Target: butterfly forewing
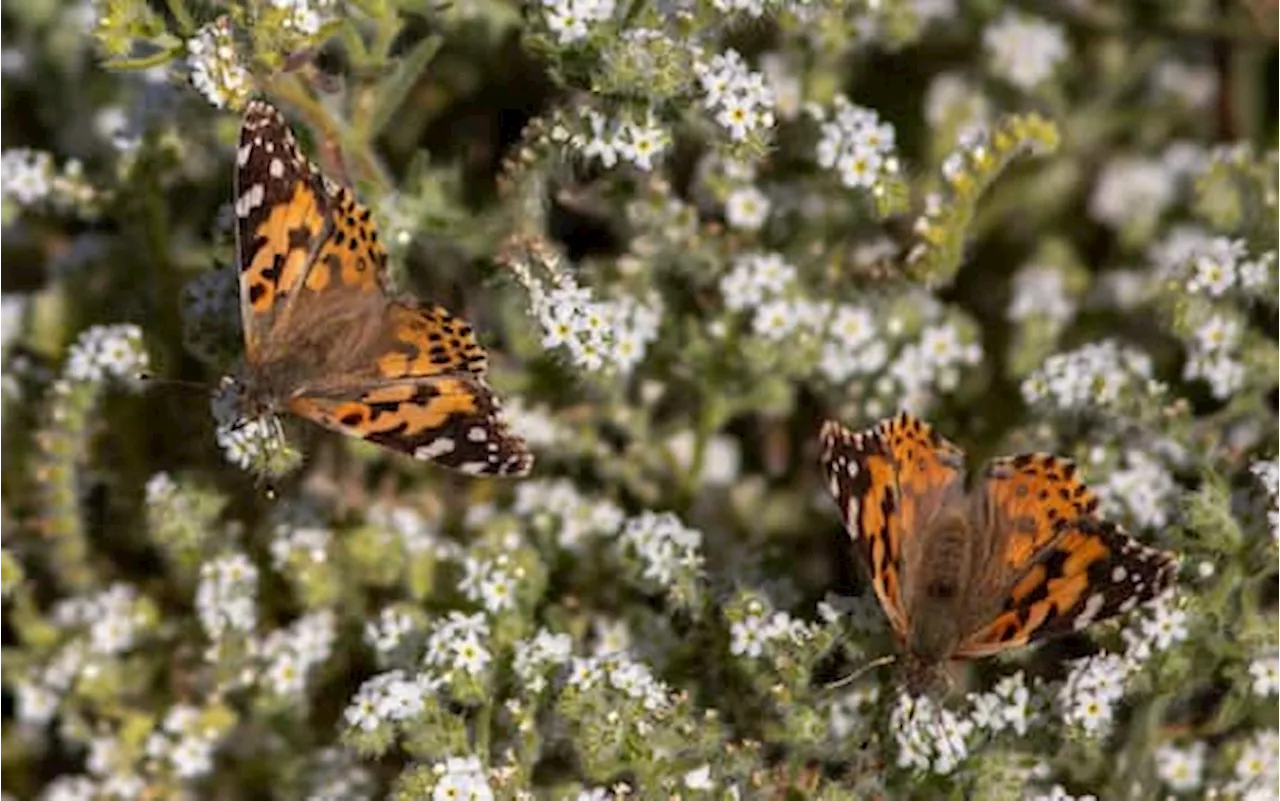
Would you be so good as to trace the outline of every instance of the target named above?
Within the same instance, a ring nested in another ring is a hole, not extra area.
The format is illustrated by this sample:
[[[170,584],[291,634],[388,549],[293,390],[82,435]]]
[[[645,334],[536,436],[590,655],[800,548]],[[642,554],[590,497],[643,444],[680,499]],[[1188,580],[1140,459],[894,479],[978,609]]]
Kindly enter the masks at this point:
[[[831,491],[841,511],[846,528],[870,572],[874,590],[896,632],[905,637],[909,622],[903,595],[902,565],[909,538],[919,533],[918,521],[926,521],[936,514],[953,483],[961,480],[961,453],[919,420],[904,414],[861,432],[854,432],[831,420],[822,427],[822,461]]]
[[[264,339],[268,337],[314,260],[313,255],[326,233],[329,200],[310,161],[303,155],[292,132],[274,107],[260,101],[251,101],[245,110],[236,157],[235,208],[237,223],[237,253],[240,272],[241,307],[247,358],[251,363],[257,360]]]

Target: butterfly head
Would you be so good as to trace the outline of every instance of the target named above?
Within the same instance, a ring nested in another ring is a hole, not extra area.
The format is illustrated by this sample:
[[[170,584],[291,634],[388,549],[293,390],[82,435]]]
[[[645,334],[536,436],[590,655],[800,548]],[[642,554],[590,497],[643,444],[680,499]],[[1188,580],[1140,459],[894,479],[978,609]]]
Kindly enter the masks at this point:
[[[916,696],[943,697],[949,693],[955,685],[954,677],[947,670],[947,662],[930,658],[914,653],[908,653],[901,660],[901,672],[904,688],[909,695]]]

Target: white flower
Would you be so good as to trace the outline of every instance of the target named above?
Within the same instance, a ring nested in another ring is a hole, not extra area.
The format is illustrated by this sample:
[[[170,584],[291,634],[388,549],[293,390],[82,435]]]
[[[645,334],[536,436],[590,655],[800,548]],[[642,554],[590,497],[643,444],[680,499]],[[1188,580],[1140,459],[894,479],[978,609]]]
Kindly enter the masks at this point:
[[[1246,244],[1241,240],[1232,240],[1222,237],[1218,237],[1198,247],[1191,255],[1193,272],[1186,286],[1187,290],[1194,293],[1202,292],[1213,297],[1218,297],[1224,294],[1236,284],[1238,266],[1246,254]]]
[[[1094,485],[1100,497],[1105,511],[1113,514],[1128,513],[1144,528],[1160,528],[1168,525],[1178,490],[1177,484],[1169,470],[1159,461],[1148,453],[1134,449],[1125,449],[1122,458],[1123,467],[1115,470],[1105,480]]]
[[[201,567],[195,602],[197,614],[206,633],[212,640],[218,640],[230,632],[251,633],[257,624],[256,602],[258,570],[243,554],[232,553],[204,563]]]
[[[711,768],[709,764],[705,764],[700,767],[686,773],[683,778],[683,783],[688,789],[696,791],[708,791],[714,789],[715,784],[712,778]]]
[[[705,94],[704,104],[718,124],[727,130],[732,141],[742,141],[758,130],[771,129],[774,124],[774,95],[762,74],[751,71],[740,54],[731,49],[716,55],[709,62],[695,61],[695,73]]]
[[[950,711],[936,704],[927,697],[913,697],[905,693],[900,693],[890,714],[889,726],[897,745],[897,763],[899,767],[942,775],[951,774],[969,754],[968,739],[975,727],[971,721],[959,719]]]
[[[1038,19],[1013,13],[1006,13],[983,32],[983,43],[995,74],[1024,90],[1030,90],[1051,77],[1056,69],[1068,57],[1068,47],[1065,35],[1061,27]]]
[[[1252,690],[1253,694],[1264,697],[1275,695],[1280,691],[1280,661],[1274,656],[1256,659],[1250,663],[1248,671],[1252,681]]]
[[[686,527],[678,518],[669,513],[656,514],[650,511],[646,511],[627,521],[620,536],[620,543],[624,550],[637,558],[642,566],[642,578],[664,587],[673,586],[679,576],[700,574],[704,560],[700,552],[703,537],[699,531]]]
[[[1036,316],[1059,324],[1067,322],[1074,316],[1076,309],[1066,285],[1065,277],[1062,271],[1049,265],[1029,264],[1018,271],[1014,277],[1012,297],[1007,313],[1008,319],[1021,322]]]
[[[730,227],[750,231],[759,230],[764,224],[768,217],[771,205],[769,199],[764,193],[754,186],[748,186],[733,190],[729,195],[725,204],[725,213],[726,221]]]
[[[823,119],[820,123],[820,137],[815,153],[818,165],[835,171],[844,186],[852,188],[871,188],[896,170],[897,161],[894,153],[896,134],[892,126],[881,122],[876,111],[852,104],[842,95],[837,95],[833,103],[834,113],[831,120]]]
[[[1255,734],[1253,738],[1242,751],[1234,766],[1234,777],[1227,787],[1228,792],[1246,801],[1262,801],[1276,798],[1276,789],[1280,771],[1280,735],[1274,730],[1265,730]]]
[[[479,760],[474,757],[459,758],[451,757],[442,764],[437,764],[434,768],[438,778],[431,797],[433,801],[492,801],[494,796],[483,767]]]
[[[490,628],[482,614],[468,615],[452,610],[443,620],[437,622],[428,635],[425,650],[424,665],[430,668],[436,668],[446,672],[458,671],[464,674],[475,676],[483,672],[493,657],[484,644],[490,637]]]
[[[1161,745],[1155,752],[1156,774],[1172,790],[1179,793],[1188,792],[1198,789],[1202,785],[1207,747],[1204,742],[1194,742],[1184,749],[1168,744]]]
[[[1115,229],[1122,229],[1130,225],[1144,228],[1154,225],[1176,198],[1176,174],[1158,160],[1129,156],[1122,156],[1109,161],[1098,178],[1089,202],[1089,212],[1094,219]]]
[[[22,681],[16,684],[16,712],[18,721],[29,725],[42,726],[52,719],[57,710],[60,699],[58,695],[42,684],[29,681]]]
[[[0,194],[15,201],[22,206],[30,206],[43,200],[50,195],[55,169],[50,154],[25,148],[7,149],[0,158],[0,173],[2,177],[0,187]]]
[[[667,149],[672,140],[666,129],[659,125],[653,113],[649,111],[642,122],[627,122],[620,125],[615,140],[616,149],[620,156],[631,162],[640,169],[646,171],[652,170],[656,158]]]
[[[752,658],[757,658],[761,656],[765,645],[769,639],[766,631],[764,619],[759,616],[749,615],[741,621],[732,622],[730,631],[731,635],[730,649],[732,654]]]
[[[96,325],[83,332],[69,350],[65,370],[66,377],[75,381],[101,381],[105,379],[135,379],[148,369],[148,357],[143,342],[141,329],[134,324]]]
[[[615,0],[542,0],[542,5],[548,28],[556,37],[559,44],[564,45],[580,41],[587,36],[592,25],[611,19],[615,9]]]
[[[720,288],[726,308],[736,312],[757,307],[767,299],[772,299],[782,294],[796,279],[796,269],[785,261],[781,255],[774,253],[750,253],[735,257],[731,271],[721,279]]]
[[[200,28],[187,43],[188,58],[193,86],[215,106],[219,108],[227,107],[238,108],[246,101],[253,88],[251,75],[241,63],[233,39],[229,19],[221,18]]]

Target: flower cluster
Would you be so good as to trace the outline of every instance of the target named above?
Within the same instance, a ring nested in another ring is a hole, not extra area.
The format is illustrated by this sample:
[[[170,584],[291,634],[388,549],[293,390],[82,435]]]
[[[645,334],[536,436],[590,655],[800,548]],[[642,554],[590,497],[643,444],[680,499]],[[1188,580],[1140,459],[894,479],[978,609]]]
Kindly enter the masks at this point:
[[[535,528],[553,533],[557,546],[567,550],[581,549],[588,540],[615,534],[623,524],[625,516],[621,509],[610,500],[583,496],[570,481],[562,479],[543,479],[522,482],[517,488],[513,509],[516,514],[530,521]]]
[[[1121,344],[1114,340],[1106,340],[1048,357],[1042,366],[1022,382],[1021,389],[1024,399],[1030,404],[1040,404],[1059,412],[1079,412],[1094,409],[1120,409],[1129,396],[1151,393],[1155,389],[1151,360],[1144,352]]]
[[[1114,468],[1104,481],[1094,484],[1106,513],[1114,515],[1125,513],[1141,527],[1156,529],[1165,527],[1170,521],[1178,488],[1172,474],[1158,459],[1143,450],[1128,448],[1121,453],[1123,466]]]
[[[614,654],[588,657],[576,657],[572,659],[566,681],[569,687],[580,692],[590,691],[598,686],[606,686],[650,712],[656,712],[666,709],[671,703],[671,690],[665,683],[655,677],[648,666],[622,655]]]
[[[842,95],[836,95],[829,117],[827,108],[810,106],[810,113],[820,125],[820,138],[816,148],[816,160],[821,167],[835,172],[845,187],[883,192],[883,182],[888,177],[897,175],[900,169],[895,150],[896,133],[892,125],[882,121],[876,111],[852,103]]]
[[[547,675],[552,669],[568,663],[572,656],[573,643],[570,635],[553,633],[545,629],[539,629],[532,638],[518,642],[514,649],[513,666],[516,676],[530,693],[540,693],[547,685]]]
[[[1163,261],[1168,264],[1172,261],[1169,279],[1185,281],[1185,290],[1217,299],[1232,293],[1264,295],[1269,285],[1274,285],[1276,270],[1276,251],[1270,251],[1254,259],[1249,259],[1246,242],[1222,236],[1205,240],[1187,239],[1183,259],[1173,262],[1167,255]]]
[[[1058,327],[1070,322],[1076,312],[1076,306],[1067,285],[1066,275],[1062,269],[1046,264],[1031,263],[1024,266],[1014,275],[1011,299],[1006,313],[1009,320],[1020,323],[1034,318],[1045,320]]]
[[[492,801],[495,797],[484,768],[480,761],[474,757],[457,758],[453,757],[433,766],[432,770],[438,777],[432,791],[432,801]]]
[[[132,323],[94,326],[80,335],[68,353],[64,376],[71,381],[99,382],[109,379],[137,380],[148,368],[149,360],[143,343],[142,330]]]
[[[615,10],[615,0],[542,0],[541,5],[547,27],[561,45],[569,45],[585,39],[595,25],[607,21],[613,17]]]
[[[324,610],[301,617],[287,627],[272,632],[265,637],[261,645],[262,681],[269,691],[279,696],[299,696],[306,690],[308,677],[313,670],[329,659],[337,636],[335,614],[330,610]]]
[[[24,148],[6,149],[0,157],[2,180],[0,184],[0,197],[8,199],[25,208],[45,207],[90,219],[97,214],[101,194],[86,179],[82,162],[77,159],[68,159],[61,171],[57,168],[50,153]]]
[[[258,569],[247,557],[239,553],[230,553],[205,562],[201,567],[200,578],[195,597],[196,610],[202,626],[209,637],[216,641],[232,633],[251,634],[257,626],[257,607]]]
[[[1115,229],[1145,232],[1152,230],[1162,215],[1176,199],[1176,174],[1159,160],[1132,156],[1116,158],[1108,163],[1099,175],[1089,202],[1089,213],[1094,219]]]
[[[374,648],[380,664],[391,664],[408,651],[419,633],[420,621],[415,614],[416,610],[397,605],[383,608],[376,618],[365,623],[364,636],[365,642]]]
[[[1069,51],[1065,33],[1061,27],[1035,18],[1007,12],[984,30],[983,44],[994,74],[1023,90],[1032,90],[1052,77],[1057,69],[1068,57]]]
[[[1266,492],[1269,499],[1269,507],[1267,513],[1267,519],[1272,536],[1273,542],[1280,542],[1280,458],[1273,458],[1272,460],[1255,462],[1250,467],[1250,471],[1262,485]]]
[[[344,710],[343,716],[347,725],[358,731],[372,732],[387,724],[402,724],[415,718],[421,713],[427,698],[435,693],[441,684],[440,680],[424,673],[410,674],[398,669],[375,675],[363,682]]]
[[[488,614],[495,615],[514,609],[517,601],[517,584],[526,577],[525,569],[515,562],[508,553],[502,552],[490,558],[467,556],[463,562],[464,575],[458,589],[468,600],[481,605]]]
[[[730,624],[730,650],[733,654],[753,659],[761,657],[769,647],[775,644],[798,644],[812,636],[813,629],[803,621],[792,618],[785,610],[766,614],[765,606],[756,599],[747,604],[745,617]]]
[[[1246,367],[1239,357],[1242,334],[1242,327],[1239,320],[1225,314],[1212,314],[1196,328],[1193,337],[1188,344],[1188,357],[1183,370],[1183,378],[1189,380],[1201,379],[1207,383],[1213,396],[1220,399],[1229,399],[1244,385],[1246,378]]]
[[[1134,664],[1120,655],[1102,654],[1078,660],[1057,694],[1057,703],[1064,722],[1093,737],[1104,737],[1109,733],[1115,717],[1115,706],[1123,698],[1128,681],[1135,669]]]
[[[491,665],[493,655],[487,644],[490,637],[490,627],[482,614],[467,615],[457,611],[451,611],[444,619],[436,621],[428,629],[424,651],[423,665],[435,674],[443,677],[453,683],[458,679],[476,680],[482,676]]]
[[[990,691],[979,694],[969,694],[968,700],[972,707],[970,718],[977,728],[992,735],[1009,731],[1020,737],[1025,736],[1032,725],[1038,722],[1037,697],[1027,685],[1025,674],[1019,671],[1001,679]]]
[[[641,116],[631,116],[610,120],[598,111],[588,109],[583,112],[583,117],[589,127],[589,133],[576,133],[568,141],[584,158],[598,160],[605,168],[612,168],[621,160],[627,162],[644,171],[654,170],[655,162],[672,144],[671,134],[658,122],[651,109]]]
[[[1183,748],[1167,742],[1156,749],[1155,755],[1156,773],[1160,780],[1174,793],[1186,793],[1199,789],[1203,782],[1207,748],[1205,743],[1196,741]]]
[[[115,584],[108,589],[95,595],[67,599],[58,603],[51,611],[51,620],[64,629],[81,628],[88,634],[88,648],[90,652],[103,655],[119,654],[132,648],[150,616],[150,604],[140,597],[135,588],[126,584]]]
[[[233,38],[231,21],[224,17],[202,26],[186,44],[192,85],[214,106],[220,108],[240,108],[248,99],[253,90],[252,76],[242,63]]]
[[[148,737],[145,744],[146,756],[155,764],[160,765],[182,780],[194,779],[208,774],[214,767],[213,759],[215,751],[225,737],[228,728],[218,715],[187,704],[178,704],[171,708],[165,716],[159,729]]]
[[[615,300],[596,300],[588,288],[579,287],[571,276],[561,271],[555,271],[552,284],[547,285],[526,273],[520,275],[530,296],[531,312],[543,330],[542,343],[546,349],[563,349],[576,367],[591,372],[609,371],[625,375],[633,370],[645,357],[648,347],[658,336],[661,308],[655,297],[646,303],[628,295]]]
[[[943,775],[951,774],[969,755],[969,740],[975,728],[974,723],[937,704],[926,696],[914,697],[905,692],[899,694],[890,713],[889,724],[897,750],[896,763],[900,768]]]
[[[336,3],[332,0],[270,0],[272,6],[286,13],[283,22],[286,28],[305,37],[314,36],[332,17]]]
[[[674,514],[646,511],[626,521],[619,536],[619,544],[625,560],[632,564],[640,582],[652,588],[666,591],[682,602],[689,603],[696,597],[701,580],[704,560],[701,551],[702,533],[686,526]]]
[[[773,92],[762,74],[751,70],[742,56],[735,50],[729,49],[712,57],[709,61],[696,61],[694,71],[703,93],[704,106],[734,142],[742,142],[750,137],[759,137],[771,131],[775,123]]]

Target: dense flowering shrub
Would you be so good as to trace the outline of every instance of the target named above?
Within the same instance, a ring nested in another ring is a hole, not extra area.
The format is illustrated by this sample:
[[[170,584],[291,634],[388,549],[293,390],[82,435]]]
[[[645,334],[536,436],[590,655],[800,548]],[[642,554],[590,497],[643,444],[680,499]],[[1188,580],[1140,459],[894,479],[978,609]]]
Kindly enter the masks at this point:
[[[3,789],[6,798],[823,798],[1276,798],[1278,775],[1277,177],[1273,3],[960,3],[949,0],[568,0],[448,2],[12,0],[3,10],[3,324]],[[239,112],[254,95],[279,104],[320,166],[372,206],[398,288],[465,313],[490,353],[493,383],[538,461],[528,479],[468,480],[291,419],[237,420],[233,381],[242,354],[231,185]],[[1179,588],[1115,623],[961,668],[949,694],[913,697],[878,659],[896,649],[819,475],[816,432],[828,416],[858,429],[907,408],[977,455],[1046,450],[1074,458],[1113,518],[1142,540],[1180,555]]]

